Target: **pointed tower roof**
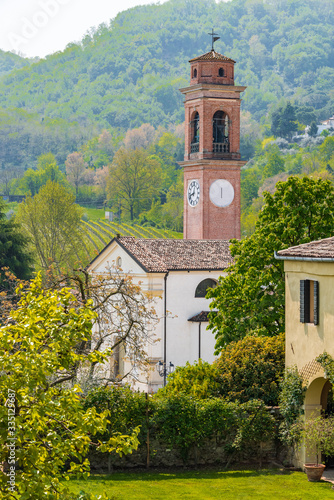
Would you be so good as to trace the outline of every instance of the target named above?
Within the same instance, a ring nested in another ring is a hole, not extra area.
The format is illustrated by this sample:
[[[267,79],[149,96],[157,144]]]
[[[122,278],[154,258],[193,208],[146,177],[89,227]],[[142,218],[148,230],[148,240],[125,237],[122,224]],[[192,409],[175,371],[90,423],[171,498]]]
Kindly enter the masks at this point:
[[[235,61],[217,52],[213,49],[211,51],[202,55],[189,60],[190,64],[191,62],[200,61],[222,61],[235,63]]]

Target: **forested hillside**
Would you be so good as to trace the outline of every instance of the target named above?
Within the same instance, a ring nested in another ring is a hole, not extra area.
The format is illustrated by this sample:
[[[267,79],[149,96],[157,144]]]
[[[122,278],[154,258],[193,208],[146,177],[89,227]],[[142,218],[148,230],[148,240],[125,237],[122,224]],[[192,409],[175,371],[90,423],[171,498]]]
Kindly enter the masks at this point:
[[[121,13],[107,25],[94,29],[78,44],[72,44],[63,52],[58,52],[36,63],[17,69],[24,62],[17,56],[4,58],[4,74],[0,81],[0,104],[2,108],[0,128],[0,163],[3,169],[15,167],[24,168],[35,164],[38,155],[51,151],[62,166],[67,154],[76,150],[89,139],[105,128],[112,130],[113,135],[123,135],[127,129],[149,123],[156,127],[183,122],[182,97],[178,89],[189,81],[189,59],[210,49],[210,38],[207,33],[213,28],[222,37],[216,44],[216,50],[236,60],[236,83],[247,86],[242,109],[251,113],[250,117],[259,122],[268,122],[267,114],[285,99],[299,105],[311,105],[316,111],[317,119],[327,117],[334,111],[334,92],[332,86],[334,74],[333,32],[334,28],[334,0],[235,0],[217,3],[213,0],[170,0],[163,4],[137,7]]]
[[[0,76],[8,73],[14,70],[14,69],[18,69],[29,65],[32,61],[28,59],[24,59],[24,58],[16,54],[9,52],[5,52],[0,49]]]

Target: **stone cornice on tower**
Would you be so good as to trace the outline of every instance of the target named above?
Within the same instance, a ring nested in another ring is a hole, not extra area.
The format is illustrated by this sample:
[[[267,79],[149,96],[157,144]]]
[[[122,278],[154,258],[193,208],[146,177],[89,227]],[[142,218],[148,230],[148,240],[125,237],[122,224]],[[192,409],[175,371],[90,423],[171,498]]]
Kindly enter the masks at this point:
[[[187,161],[179,161],[178,163],[182,168],[193,171],[198,170],[205,170],[207,171],[212,170],[216,170],[221,168],[222,163],[222,159],[197,159],[194,157],[191,162]],[[241,167],[245,165],[248,161],[243,161],[239,159],[228,158],[224,160],[224,168],[229,169],[234,169],[239,171]]]
[[[244,91],[247,87],[243,86],[227,85],[222,86],[222,85],[218,86],[218,84],[209,83],[200,83],[182,88],[179,89],[181,93],[186,94],[197,93],[201,92],[201,97],[215,97],[213,94],[218,91],[217,97],[224,97],[224,93],[240,93]],[[191,96],[186,96],[187,99],[191,98],[192,99],[195,97]],[[207,94],[203,93],[207,91]],[[228,94],[226,97],[229,98]]]

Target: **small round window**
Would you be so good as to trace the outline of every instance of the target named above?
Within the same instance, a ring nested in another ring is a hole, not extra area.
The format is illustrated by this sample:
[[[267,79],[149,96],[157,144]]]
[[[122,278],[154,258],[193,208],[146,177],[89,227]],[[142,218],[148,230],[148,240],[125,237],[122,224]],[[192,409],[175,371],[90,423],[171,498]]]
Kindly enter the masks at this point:
[[[122,259],[123,258],[119,257],[116,259],[116,263],[118,267],[121,267],[122,265]]]
[[[195,293],[195,297],[205,297],[209,288],[215,288],[218,282],[212,279],[208,278],[200,282],[197,287]]]
[[[224,69],[223,68],[219,68],[219,77],[224,77]]]

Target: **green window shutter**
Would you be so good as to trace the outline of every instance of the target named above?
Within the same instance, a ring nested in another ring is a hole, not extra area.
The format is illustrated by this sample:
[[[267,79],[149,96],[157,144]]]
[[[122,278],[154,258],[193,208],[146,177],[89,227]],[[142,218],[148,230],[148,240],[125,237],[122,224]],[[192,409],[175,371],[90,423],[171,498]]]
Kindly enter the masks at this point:
[[[304,323],[308,323],[310,320],[310,284],[309,280],[301,280],[300,283],[300,322]]]
[[[319,283],[318,281],[314,281],[314,298],[313,296],[314,304],[314,325],[318,325],[319,323]]]

